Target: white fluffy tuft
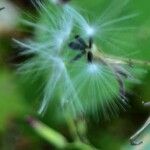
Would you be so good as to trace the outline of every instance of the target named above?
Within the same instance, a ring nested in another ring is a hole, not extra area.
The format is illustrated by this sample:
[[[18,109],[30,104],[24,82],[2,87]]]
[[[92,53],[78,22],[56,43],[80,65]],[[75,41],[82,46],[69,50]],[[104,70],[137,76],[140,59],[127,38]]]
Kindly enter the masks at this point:
[[[43,99],[39,110],[39,114],[43,114],[47,109],[50,102],[54,99],[58,99],[60,105],[64,108],[68,108],[75,113],[79,114],[83,113],[96,113],[101,112],[105,117],[109,118],[108,111],[115,115],[121,105],[118,100],[120,97],[118,82],[115,75],[109,67],[100,62],[88,63],[85,56],[76,61],[71,62],[72,58],[81,51],[74,51],[69,48],[68,44],[72,39],[76,35],[80,35],[87,43],[87,39],[92,38],[98,40],[98,44],[101,44],[102,48],[109,47],[109,48],[120,49],[121,46],[125,47],[127,42],[122,38],[126,38],[126,36],[122,36],[120,33],[129,29],[131,27],[121,26],[122,27],[115,26],[136,16],[136,14],[132,14],[114,19],[114,16],[122,10],[129,0],[122,2],[121,6],[116,5],[117,0],[115,0],[115,3],[112,3],[108,10],[98,18],[94,18],[93,23],[81,15],[76,9],[69,5],[65,5],[62,7],[56,6],[58,5],[53,5],[49,2],[45,3],[37,2],[39,9],[40,7],[39,13],[41,16],[41,20],[37,22],[22,20],[26,25],[31,26],[35,28],[35,40],[22,42],[15,40],[15,42],[25,49],[21,54],[29,56],[31,55],[33,56],[22,65],[18,70],[22,72],[31,73],[31,76],[36,75],[44,77]],[[58,0],[51,0],[52,3],[58,3]],[[120,71],[125,72],[123,69],[118,68]],[[113,11],[115,5],[118,8]],[[121,36],[117,36],[117,34],[120,34]]]

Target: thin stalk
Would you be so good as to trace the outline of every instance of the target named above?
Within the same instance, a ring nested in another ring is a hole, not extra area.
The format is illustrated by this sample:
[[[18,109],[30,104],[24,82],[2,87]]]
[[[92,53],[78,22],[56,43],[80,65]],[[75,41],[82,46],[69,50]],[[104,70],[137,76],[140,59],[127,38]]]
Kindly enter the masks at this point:
[[[31,117],[28,117],[27,120],[31,126],[32,126],[36,133],[40,135],[40,136],[46,140],[54,146],[59,149],[64,149],[68,144],[67,139],[62,135],[56,131],[46,125],[39,121]]]

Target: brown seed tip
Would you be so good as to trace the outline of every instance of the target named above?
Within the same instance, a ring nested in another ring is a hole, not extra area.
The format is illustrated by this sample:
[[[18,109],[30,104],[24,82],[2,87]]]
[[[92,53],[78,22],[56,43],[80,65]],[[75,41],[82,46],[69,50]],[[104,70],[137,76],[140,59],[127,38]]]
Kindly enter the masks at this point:
[[[32,118],[34,117],[28,116],[27,115],[26,120],[33,128],[36,122],[36,119]]]

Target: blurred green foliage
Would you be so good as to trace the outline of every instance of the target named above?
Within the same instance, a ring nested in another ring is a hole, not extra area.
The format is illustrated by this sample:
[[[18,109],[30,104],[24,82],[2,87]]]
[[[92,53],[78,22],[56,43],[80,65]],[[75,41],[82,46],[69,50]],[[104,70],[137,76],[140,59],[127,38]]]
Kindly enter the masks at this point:
[[[37,88],[39,91],[41,87],[36,84],[26,82],[26,81],[22,83],[16,74],[15,75],[16,70],[12,67],[12,63],[16,63],[16,61],[7,61],[15,55],[16,50],[12,41],[12,33],[5,35],[0,35],[0,149],[5,150],[22,150],[24,146],[28,150],[32,149],[41,150],[55,149],[52,147],[35,133],[32,130],[24,120],[25,116],[29,114],[34,115],[38,107],[39,103],[37,96],[38,92],[34,93],[33,89]],[[140,103],[142,101],[150,101],[150,69],[148,72],[142,79],[142,84],[133,87],[133,91],[136,96],[131,96],[130,98],[133,103],[133,109],[129,108],[129,112],[122,112],[119,118],[116,118],[111,121],[96,121],[91,119],[88,123],[88,131],[87,136],[91,143],[100,149],[107,150],[112,150],[112,148],[116,150],[124,150],[137,149],[146,150],[150,149],[150,138],[148,129],[145,131],[145,135],[142,136],[145,141],[142,147],[134,147],[130,146],[128,142],[128,138],[137,130],[148,115],[148,111],[142,109]],[[139,28],[137,34],[138,39],[138,44],[136,47],[140,52],[133,57],[144,60],[150,60],[150,14],[149,16],[150,8],[150,0],[131,0],[129,7],[129,9],[137,11],[140,15],[136,19],[137,24]],[[107,6],[110,2],[110,0],[77,0],[72,2],[73,3],[94,16],[102,12]],[[61,111],[55,113],[54,109],[48,111],[44,117],[40,119],[48,125],[59,131],[71,140],[68,129],[65,123],[58,122],[55,120],[56,116],[61,116]],[[11,131],[10,129],[12,122],[15,125]],[[5,137],[10,135],[11,140]],[[18,141],[22,142],[22,145],[16,142]],[[13,32],[18,31],[17,27]],[[25,33],[19,33],[25,35]],[[17,134],[19,131],[19,135]],[[7,146],[10,145],[11,147]]]

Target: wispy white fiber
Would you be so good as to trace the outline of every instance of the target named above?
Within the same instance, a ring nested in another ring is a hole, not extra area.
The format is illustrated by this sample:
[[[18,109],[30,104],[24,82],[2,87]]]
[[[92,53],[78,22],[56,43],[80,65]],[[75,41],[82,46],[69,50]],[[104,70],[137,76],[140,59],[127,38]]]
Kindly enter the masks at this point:
[[[78,34],[88,46],[89,38],[93,38],[94,42],[92,46],[92,53],[100,53],[100,57],[106,56],[103,52],[109,50],[115,52],[119,51],[120,52],[133,47],[134,44],[132,36],[127,36],[137,27],[128,25],[128,21],[129,21],[138,15],[135,13],[121,16],[122,11],[129,2],[129,0],[120,1],[118,0],[113,0],[112,2],[104,12],[91,19],[86,18],[74,7],[68,4],[62,5],[54,5],[59,2],[56,0],[50,0],[43,2],[36,0],[34,4],[39,13],[39,20],[21,20],[25,25],[33,27],[35,37],[31,40],[20,41],[13,40],[24,49],[20,54],[21,55],[29,56],[31,57],[21,64],[18,71],[25,75],[29,74],[32,78],[30,79],[34,81],[34,77],[45,77],[43,82],[44,86],[42,93],[43,98],[38,112],[40,114],[44,114],[53,100],[57,99],[64,110],[70,110],[76,114],[87,113],[94,114],[98,116],[101,115],[109,119],[109,115],[116,115],[120,108],[123,108],[124,102],[119,100],[122,95],[119,93],[120,89],[114,69],[118,70],[128,75],[127,80],[136,81],[129,68],[123,67],[126,65],[120,65],[121,60],[113,62],[116,59],[105,57],[105,64],[99,61],[95,60],[90,64],[87,60],[87,54],[76,61],[72,62],[73,58],[80,53],[80,50],[73,50],[69,47],[69,43],[73,41],[78,43],[74,37]],[[111,66],[105,65],[110,62]]]

